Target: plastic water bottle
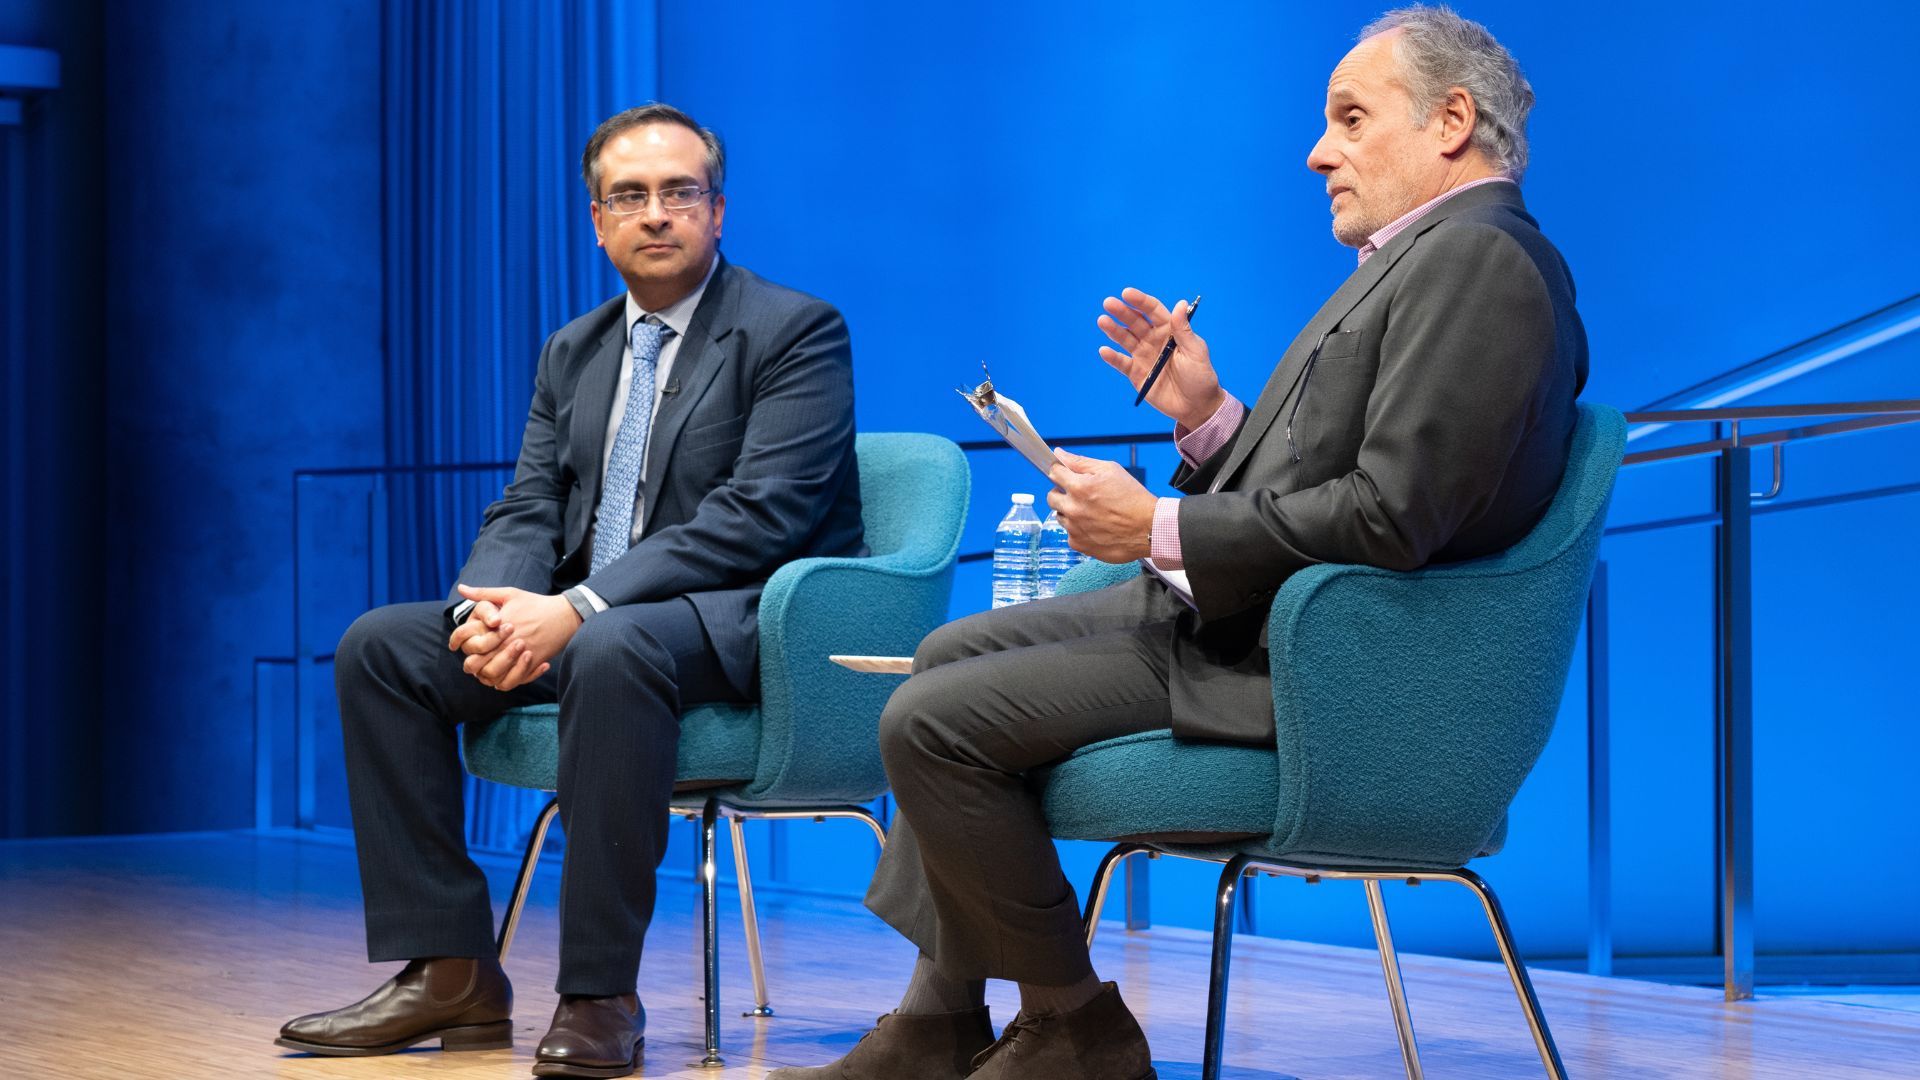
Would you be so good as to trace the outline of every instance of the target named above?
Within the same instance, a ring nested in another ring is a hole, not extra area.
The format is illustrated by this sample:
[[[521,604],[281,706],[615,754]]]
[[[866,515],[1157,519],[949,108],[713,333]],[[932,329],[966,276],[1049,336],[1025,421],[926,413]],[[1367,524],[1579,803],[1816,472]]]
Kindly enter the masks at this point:
[[[1034,495],[1021,493],[1012,495],[1012,507],[996,528],[992,583],[992,607],[998,608],[1031,600],[1035,597],[1036,577],[1036,551],[1041,525],[1033,510]]]
[[[1036,598],[1047,598],[1055,595],[1060,580],[1082,560],[1082,556],[1071,548],[1067,531],[1057,518],[1057,514],[1050,512],[1042,525],[1037,555]]]

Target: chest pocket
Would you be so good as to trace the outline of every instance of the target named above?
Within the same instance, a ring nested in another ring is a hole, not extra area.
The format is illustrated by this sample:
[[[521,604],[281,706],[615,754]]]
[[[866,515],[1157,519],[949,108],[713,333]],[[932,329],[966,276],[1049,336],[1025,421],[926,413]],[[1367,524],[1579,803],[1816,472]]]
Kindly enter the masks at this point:
[[[1293,441],[1309,483],[1317,483],[1350,472],[1357,464],[1357,452],[1364,431],[1365,411],[1373,380],[1372,366],[1360,358],[1365,330],[1354,330],[1327,335],[1318,357],[1299,394],[1296,410],[1291,409]]]
[[[1354,330],[1329,334],[1322,345],[1319,359],[1323,361],[1341,359],[1355,355],[1360,348],[1363,331]]]
[[[697,453],[719,447],[737,447],[743,438],[747,423],[745,415],[688,429],[681,434],[679,453]]]

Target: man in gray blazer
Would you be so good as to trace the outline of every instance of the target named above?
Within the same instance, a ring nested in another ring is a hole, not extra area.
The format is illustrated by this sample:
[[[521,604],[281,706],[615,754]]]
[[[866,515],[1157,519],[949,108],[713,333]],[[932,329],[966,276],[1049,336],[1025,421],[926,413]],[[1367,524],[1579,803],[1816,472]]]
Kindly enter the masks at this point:
[[[560,1004],[536,1055],[536,1076],[622,1076],[635,1069],[645,1022],[635,983],[666,835],[682,706],[702,701],[747,701],[756,693],[758,600],[765,580],[795,557],[864,555],[854,443],[850,342],[841,316],[827,303],[767,282],[720,257],[724,155],[719,139],[677,109],[656,104],[616,114],[595,131],[582,158],[595,231],[628,290],[552,334],[541,353],[516,476],[490,509],[449,600],[382,607],[355,621],[336,650],[336,671],[371,961],[408,960],[404,970],[358,1004],[288,1022],[278,1043],[322,1055],[378,1055],[437,1038],[448,1051],[509,1045],[511,988],[496,958],[487,883],[465,850],[457,726],[532,703],[559,702],[559,801],[567,843],[561,890]]]
[[[1156,499],[1116,464],[1059,452],[1050,499],[1077,549],[1112,563],[1151,558],[1151,572],[1109,589],[997,610],[953,623],[929,636],[881,721],[882,750],[900,810],[867,904],[921,950],[902,1004],[845,1058],[823,1068],[776,1070],[769,1080],[948,1080],[1145,1080],[1155,1075],[1144,1037],[1113,986],[1095,977],[1081,931],[1079,904],[1059,865],[1029,771],[1097,741],[1167,727],[1180,736],[1270,744],[1274,734],[1265,625],[1270,599],[1293,572],[1322,561],[1402,569],[1490,554],[1517,542],[1544,513],[1563,472],[1588,355],[1568,268],[1525,209],[1518,185],[1526,163],[1525,121],[1533,94],[1512,58],[1483,28],[1438,8],[1394,11],[1369,27],[1329,79],[1325,131],[1306,161],[1325,180],[1338,240],[1359,250],[1361,264],[1290,344],[1250,410],[1221,388],[1184,302],[1172,308],[1135,289],[1105,301],[1103,358],[1139,386],[1170,335],[1178,347],[1148,399],[1173,420],[1184,462],[1173,479],[1182,497]],[[1022,1010],[996,1043],[982,1003],[985,978],[1018,981]]]

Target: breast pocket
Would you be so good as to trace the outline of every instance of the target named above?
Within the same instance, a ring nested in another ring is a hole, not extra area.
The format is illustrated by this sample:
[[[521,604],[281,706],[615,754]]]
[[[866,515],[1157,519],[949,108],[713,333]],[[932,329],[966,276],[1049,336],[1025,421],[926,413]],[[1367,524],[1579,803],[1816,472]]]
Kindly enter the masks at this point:
[[[1328,335],[1310,375],[1306,379],[1295,409],[1290,407],[1292,445],[1311,476],[1322,479],[1350,472],[1356,466],[1358,446],[1364,433],[1365,410],[1374,379],[1374,358],[1362,351],[1366,331],[1356,330]]]
[[[744,436],[748,419],[743,415],[724,420],[689,428],[683,432],[679,441],[679,452],[693,454],[725,447],[737,448]]]
[[[1341,359],[1355,355],[1360,349],[1365,331],[1353,330],[1329,334],[1322,344],[1319,359],[1323,361]]]

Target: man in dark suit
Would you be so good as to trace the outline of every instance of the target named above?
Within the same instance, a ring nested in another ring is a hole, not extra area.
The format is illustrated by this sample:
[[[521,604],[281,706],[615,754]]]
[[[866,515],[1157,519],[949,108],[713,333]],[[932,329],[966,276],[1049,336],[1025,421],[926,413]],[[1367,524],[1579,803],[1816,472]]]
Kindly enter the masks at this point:
[[[465,850],[457,726],[531,703],[559,702],[559,805],[567,840],[561,895],[560,1001],[533,1068],[538,1076],[620,1076],[634,1070],[645,1022],[635,983],[666,835],[682,706],[695,702],[749,700],[757,688],[757,603],[766,578],[792,558],[864,554],[854,442],[850,342],[841,316],[824,302],[769,283],[719,257],[724,159],[719,139],[677,109],[655,104],[613,116],[593,134],[582,160],[595,232],[628,290],[552,334],[542,351],[516,475],[486,519],[448,601],[393,605],[363,615],[339,643],[336,669],[371,961],[408,960],[406,968],[360,1003],[287,1023],[278,1043],[322,1055],[382,1054],[437,1037],[445,1050],[509,1045],[511,990],[496,957],[486,881]]]
[[[1484,29],[1443,9],[1417,8],[1386,15],[1337,66],[1328,85],[1325,132],[1307,159],[1331,196],[1335,237],[1359,250],[1361,265],[1293,340],[1250,411],[1222,389],[1183,301],[1172,309],[1136,289],[1105,301],[1103,358],[1139,386],[1170,335],[1178,348],[1148,399],[1173,420],[1184,462],[1172,481],[1183,497],[1156,499],[1118,465],[1059,452],[1050,499],[1077,549],[1112,563],[1151,558],[1151,571],[1113,588],[982,613],[930,634],[882,719],[880,743],[900,810],[867,904],[921,949],[901,1006],[843,1059],[823,1068],[776,1070],[768,1080],[868,1080],[909,1075],[930,1080],[1145,1080],[1155,1075],[1144,1037],[1111,983],[1100,983],[1088,959],[1075,892],[1062,874],[1029,771],[1102,739],[1170,727],[1176,735],[1271,744],[1274,734],[1265,630],[1271,598],[1293,572],[1322,561],[1402,569],[1490,554],[1519,541],[1546,510],[1563,472],[1588,357],[1568,268],[1525,210],[1517,183],[1526,165],[1525,119],[1533,94],[1512,58]],[[981,997],[987,977],[1019,982],[1021,1013],[995,1043]]]

